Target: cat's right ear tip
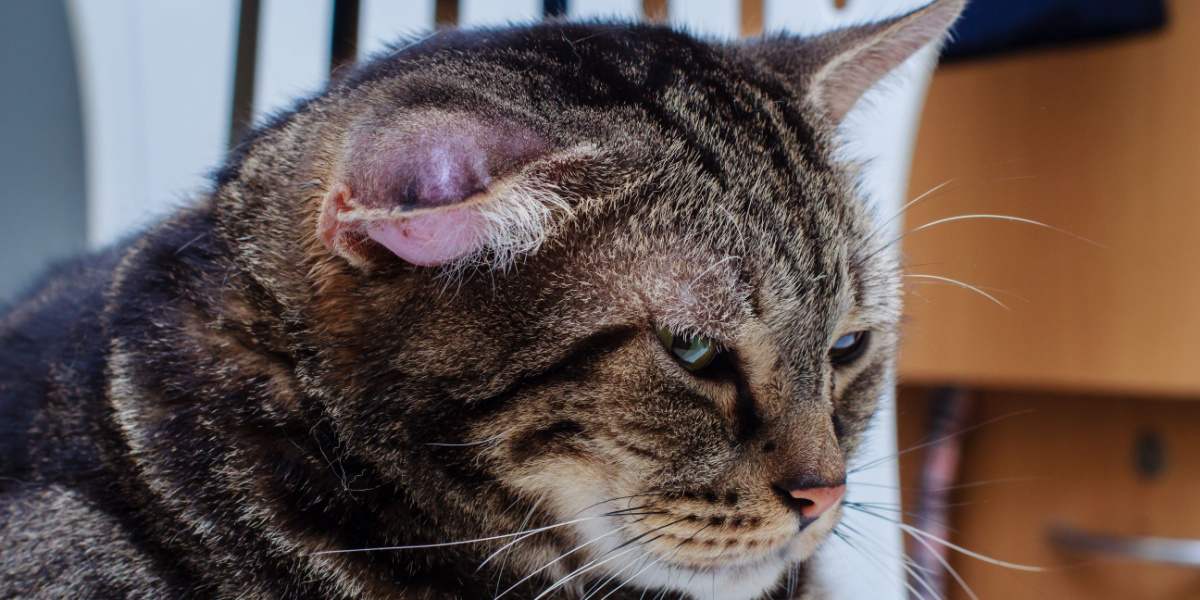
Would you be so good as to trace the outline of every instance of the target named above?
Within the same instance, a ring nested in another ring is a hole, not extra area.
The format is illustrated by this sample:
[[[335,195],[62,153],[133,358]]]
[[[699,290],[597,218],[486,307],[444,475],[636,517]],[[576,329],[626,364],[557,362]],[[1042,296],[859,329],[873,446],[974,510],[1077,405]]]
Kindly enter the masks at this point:
[[[964,11],[967,5],[969,0],[931,0],[916,12],[934,15],[935,20],[940,21],[944,23],[943,27],[948,27],[958,20]]]

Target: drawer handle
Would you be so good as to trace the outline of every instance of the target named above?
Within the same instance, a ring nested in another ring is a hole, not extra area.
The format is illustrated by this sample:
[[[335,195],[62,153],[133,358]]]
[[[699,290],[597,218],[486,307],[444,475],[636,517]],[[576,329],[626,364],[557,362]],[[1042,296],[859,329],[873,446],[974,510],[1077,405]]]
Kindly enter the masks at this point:
[[[1098,555],[1153,563],[1179,565],[1200,568],[1200,539],[1178,539],[1155,537],[1122,536],[1087,532],[1065,526],[1053,526],[1049,532],[1050,542],[1058,548],[1077,553]]]

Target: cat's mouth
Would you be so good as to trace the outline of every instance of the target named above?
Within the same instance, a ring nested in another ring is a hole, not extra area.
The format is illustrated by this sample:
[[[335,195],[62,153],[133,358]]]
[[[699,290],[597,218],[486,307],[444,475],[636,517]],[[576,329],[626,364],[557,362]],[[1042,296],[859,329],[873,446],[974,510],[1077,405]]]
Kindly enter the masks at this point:
[[[740,597],[744,590],[771,589],[786,574],[787,569],[809,558],[836,523],[838,510],[834,510],[806,527],[799,527],[797,520],[786,515],[739,521],[671,512],[629,519],[615,528],[605,527],[594,521],[584,523],[584,537],[598,541],[592,544],[595,572],[651,589],[665,586],[687,592],[691,581],[704,581],[704,588],[698,597],[708,598],[708,589],[726,582],[730,591],[714,596],[721,599]]]
[[[706,600],[751,600],[774,588],[792,567],[802,561],[797,554],[803,533],[771,538],[756,536],[730,542],[729,538],[694,537],[688,545],[679,539],[668,541],[666,537],[644,544],[637,550],[632,549],[637,543],[628,541],[618,544],[615,551],[602,554],[615,555],[621,551],[626,554],[605,565],[598,577],[622,580],[629,585],[648,590],[667,590],[686,594],[690,597]],[[695,546],[685,552],[681,548]],[[757,541],[751,548],[750,541]]]

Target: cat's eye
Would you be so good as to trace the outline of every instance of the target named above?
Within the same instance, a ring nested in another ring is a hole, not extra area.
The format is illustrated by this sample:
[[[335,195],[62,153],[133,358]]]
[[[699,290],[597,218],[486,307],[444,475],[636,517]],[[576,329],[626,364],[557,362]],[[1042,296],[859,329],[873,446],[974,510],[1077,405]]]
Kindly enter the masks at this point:
[[[691,372],[699,371],[710,365],[717,356],[719,352],[717,345],[710,339],[700,336],[675,335],[664,326],[657,329],[658,337],[664,347],[682,367]]]
[[[868,345],[869,331],[857,331],[843,335],[834,341],[829,351],[829,357],[832,364],[836,367],[848,365],[861,357]]]

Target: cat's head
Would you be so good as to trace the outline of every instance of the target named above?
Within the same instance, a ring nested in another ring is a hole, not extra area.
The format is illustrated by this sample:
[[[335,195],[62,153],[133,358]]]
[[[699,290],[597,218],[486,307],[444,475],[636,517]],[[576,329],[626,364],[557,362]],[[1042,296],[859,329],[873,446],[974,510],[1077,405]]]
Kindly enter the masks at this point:
[[[706,43],[662,27],[555,24],[435,36],[382,56],[262,135],[225,182],[227,228],[249,270],[277,297],[307,354],[300,364],[304,385],[320,401],[344,447],[390,481],[402,481],[403,498],[429,522],[406,525],[432,543],[567,522],[511,549],[514,563],[528,572],[583,543],[546,577],[595,560],[583,579],[617,573],[634,587],[674,586],[704,596],[712,586],[723,598],[752,597],[776,584],[786,567],[807,558],[837,522],[849,456],[857,445],[892,369],[900,310],[899,274],[832,143],[834,128],[864,91],[919,48],[940,37],[962,8],[958,0],[943,0],[901,18],[806,39],[779,36],[726,44]]]

